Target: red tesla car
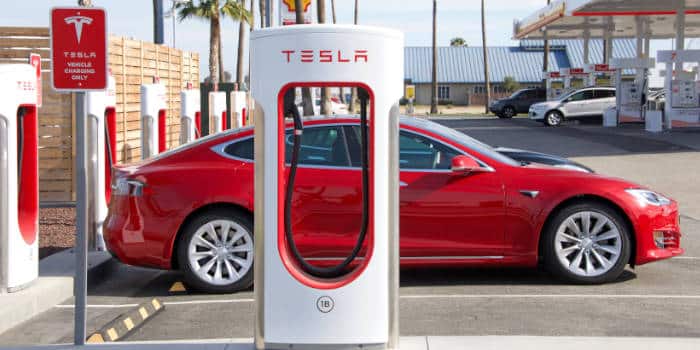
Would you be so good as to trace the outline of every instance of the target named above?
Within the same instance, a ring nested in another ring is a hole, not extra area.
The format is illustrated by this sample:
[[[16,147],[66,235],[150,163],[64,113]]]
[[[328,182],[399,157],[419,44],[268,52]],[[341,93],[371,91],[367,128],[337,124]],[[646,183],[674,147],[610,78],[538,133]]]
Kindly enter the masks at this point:
[[[574,283],[605,283],[616,279],[628,265],[639,265],[681,254],[678,203],[660,194],[627,181],[569,169],[519,162],[462,133],[426,120],[404,117],[401,121],[400,142],[400,252],[402,266],[517,266],[534,267],[541,264],[557,276]],[[197,289],[212,292],[230,292],[249,287],[252,283],[253,245],[254,171],[253,128],[244,128],[206,137],[138,164],[120,167],[115,172],[109,214],[105,224],[105,236],[109,249],[118,259],[127,264],[183,271],[187,283]],[[308,120],[305,125],[294,197],[293,222],[296,241],[305,259],[320,264],[333,264],[343,259],[353,247],[360,223],[362,195],[360,163],[359,118],[339,117]],[[452,169],[452,163],[461,164],[459,169]]]

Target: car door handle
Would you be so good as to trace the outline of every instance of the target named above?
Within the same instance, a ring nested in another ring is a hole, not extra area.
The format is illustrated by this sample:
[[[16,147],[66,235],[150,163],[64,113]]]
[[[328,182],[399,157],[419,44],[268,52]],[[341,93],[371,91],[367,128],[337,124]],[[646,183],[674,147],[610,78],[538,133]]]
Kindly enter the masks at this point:
[[[407,187],[408,185],[408,183],[401,181],[399,183],[400,187]]]

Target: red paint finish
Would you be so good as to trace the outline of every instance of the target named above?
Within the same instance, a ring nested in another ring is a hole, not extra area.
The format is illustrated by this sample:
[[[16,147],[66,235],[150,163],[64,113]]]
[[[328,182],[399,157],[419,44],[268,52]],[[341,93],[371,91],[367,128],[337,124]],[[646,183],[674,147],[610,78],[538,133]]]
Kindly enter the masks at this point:
[[[158,149],[159,153],[165,152],[167,149],[167,112],[164,110],[160,110],[158,113]]]
[[[18,126],[21,122],[23,133],[21,136],[22,144],[17,145],[21,151],[22,157],[19,161],[21,176],[19,180],[18,197],[18,218],[19,228],[24,241],[31,246],[37,239],[38,233],[39,187],[38,156],[38,121],[37,110],[35,106],[26,106],[22,108],[24,113],[22,117],[18,117]]]
[[[200,113],[199,111],[195,113],[195,126],[197,133],[196,131],[195,139],[200,137],[201,135],[201,120],[202,122],[201,115],[201,111]]]
[[[617,207],[629,221],[636,249],[634,264],[639,265],[682,254],[677,203],[662,207],[644,206],[624,190],[641,186],[619,179],[544,166],[513,166],[485,156],[429,130],[402,124],[403,130],[420,134],[448,145],[489,165],[494,171],[455,176],[447,171],[438,172],[401,171],[400,180],[407,184],[400,192],[400,252],[402,266],[537,266],[539,238],[548,217],[564,202],[584,196],[605,201]],[[124,263],[169,269],[178,232],[186,218],[195,211],[208,205],[228,203],[252,214],[254,197],[254,163],[220,156],[211,148],[236,139],[252,137],[253,131],[249,128],[222,133],[200,144],[142,164],[120,168],[116,176],[144,182],[148,191],[141,197],[114,196],[104,229],[108,246]],[[361,170],[356,168],[330,169],[303,167],[298,172],[293,213],[295,238],[305,258],[331,258],[317,264],[324,266],[339,263],[334,258],[346,256],[355,242],[361,214]],[[358,118],[329,118],[305,121],[305,127],[324,125],[359,125]],[[670,242],[666,249],[657,248],[652,237],[655,231],[663,232]],[[525,197],[520,190],[540,190],[536,198]],[[322,288],[337,287],[306,279]],[[287,168],[280,165],[279,174],[286,174]],[[292,263],[289,271],[297,271]],[[365,257],[372,255],[366,248]],[[343,86],[335,81],[331,86]],[[279,246],[287,244],[281,239]]]
[[[108,108],[105,113],[105,123],[108,146],[105,150],[105,196],[107,204],[109,205],[111,194],[111,182],[113,165],[117,165],[117,144],[116,140],[117,136],[116,129],[116,108]],[[110,164],[110,159],[111,159],[114,164]]]

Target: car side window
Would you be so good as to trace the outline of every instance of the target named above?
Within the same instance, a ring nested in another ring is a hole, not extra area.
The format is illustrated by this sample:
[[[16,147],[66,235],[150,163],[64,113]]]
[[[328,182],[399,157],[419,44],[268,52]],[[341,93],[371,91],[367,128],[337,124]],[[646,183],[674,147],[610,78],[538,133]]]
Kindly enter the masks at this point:
[[[320,127],[306,128],[302,136],[302,140],[299,164],[304,165],[341,166],[349,166],[348,150],[342,128],[335,126],[330,127]],[[243,140],[231,143],[224,148],[224,152],[230,156],[245,160],[254,161],[254,138],[248,138]],[[287,131],[285,136],[286,152],[286,161],[290,162],[293,144],[293,136],[292,131]]]
[[[570,102],[580,101],[589,100],[594,98],[592,90],[587,90],[585,91],[581,91],[569,97],[568,100]]]
[[[400,169],[431,170],[450,170],[452,158],[458,155],[456,151],[440,143],[419,135],[405,131],[401,131],[399,138],[399,145],[400,149],[399,160]]]
[[[600,89],[602,90],[595,90],[595,97],[596,99],[601,98],[610,98],[615,97],[615,90],[604,90]]]
[[[241,159],[246,160],[254,161],[254,140],[252,137],[236,142],[232,143],[225,147],[224,152],[230,156]]]
[[[350,163],[347,145],[342,128],[339,126],[320,127],[306,128],[303,133],[299,158],[299,164],[304,165],[333,166],[340,167],[349,167]],[[292,153],[294,138],[293,132],[290,130],[285,134],[286,161],[290,163]]]

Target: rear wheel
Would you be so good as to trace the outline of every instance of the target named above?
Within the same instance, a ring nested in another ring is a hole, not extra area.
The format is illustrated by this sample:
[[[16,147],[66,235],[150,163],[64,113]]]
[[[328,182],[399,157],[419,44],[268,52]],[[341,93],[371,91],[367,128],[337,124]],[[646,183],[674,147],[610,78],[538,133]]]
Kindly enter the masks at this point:
[[[627,226],[616,210],[607,205],[596,203],[583,203],[567,207],[557,213],[545,230],[543,238],[543,251],[544,263],[548,270],[558,277],[569,282],[585,284],[597,284],[611,282],[618,278],[624,270],[630,258],[630,238]]]
[[[557,126],[561,125],[564,119],[564,117],[562,113],[558,111],[554,110],[556,111],[551,111],[546,114],[545,119],[545,124],[548,126]]]
[[[511,106],[506,106],[503,110],[501,114],[499,116],[500,118],[507,119],[513,118],[516,114],[516,113],[515,109]]]
[[[185,228],[178,246],[178,259],[187,284],[194,289],[205,292],[218,293],[230,293],[251,287],[253,280],[253,257],[254,251],[252,221],[248,216],[229,209],[217,209],[205,213],[191,221]]]

